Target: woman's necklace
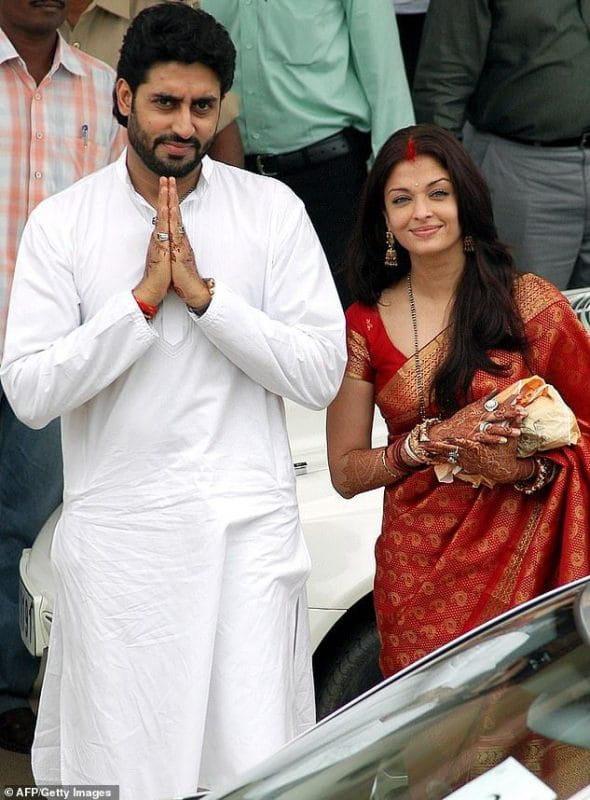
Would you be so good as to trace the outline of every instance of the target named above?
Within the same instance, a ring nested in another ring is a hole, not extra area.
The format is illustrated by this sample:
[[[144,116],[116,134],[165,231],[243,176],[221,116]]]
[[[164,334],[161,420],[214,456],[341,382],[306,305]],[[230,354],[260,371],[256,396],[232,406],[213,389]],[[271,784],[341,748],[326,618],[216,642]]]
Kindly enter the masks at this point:
[[[426,405],[424,391],[424,387],[422,366],[419,354],[419,345],[417,319],[416,305],[412,287],[410,271],[407,275],[407,289],[409,301],[413,331],[414,347],[414,356],[417,392],[418,396],[420,418],[423,423],[426,419]]]

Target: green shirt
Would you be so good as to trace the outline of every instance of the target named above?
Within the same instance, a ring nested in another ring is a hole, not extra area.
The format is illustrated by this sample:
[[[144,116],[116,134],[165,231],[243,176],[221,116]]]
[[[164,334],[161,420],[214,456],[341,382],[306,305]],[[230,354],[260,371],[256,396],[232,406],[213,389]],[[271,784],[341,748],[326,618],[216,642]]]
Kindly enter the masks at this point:
[[[414,100],[417,119],[422,122],[433,122],[459,134],[467,118],[477,129],[500,135],[543,141],[575,137],[590,129],[590,0],[431,0],[425,26],[414,84]]]
[[[329,136],[348,126],[371,132],[374,153],[396,129],[413,123],[413,113],[391,0],[203,0],[201,5],[221,22],[231,34],[238,52],[235,88],[240,97],[241,111],[239,122],[246,153],[280,153],[295,150]]]

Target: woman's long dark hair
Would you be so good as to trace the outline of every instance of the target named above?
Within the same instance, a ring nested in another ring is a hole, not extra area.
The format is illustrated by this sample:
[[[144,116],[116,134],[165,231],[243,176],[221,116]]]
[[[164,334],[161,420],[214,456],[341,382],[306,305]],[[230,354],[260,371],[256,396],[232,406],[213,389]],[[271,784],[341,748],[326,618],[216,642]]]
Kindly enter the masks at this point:
[[[459,221],[463,234],[473,236],[476,251],[466,254],[466,265],[458,286],[450,320],[451,332],[448,353],[434,377],[431,398],[444,416],[450,415],[471,398],[469,391],[476,370],[484,370],[493,374],[503,374],[508,369],[489,358],[488,351],[495,348],[526,353],[526,341],[523,322],[513,296],[513,286],[517,271],[508,249],[498,240],[489,191],[483,177],[462,145],[448,131],[433,125],[422,124],[405,128],[392,135],[382,147],[367,178],[356,223],[348,247],[344,264],[353,298],[367,305],[376,306],[383,291],[410,271],[410,259],[407,250],[396,241],[398,267],[394,270],[384,265],[386,224],[384,214],[384,192],[388,178],[397,164],[408,159],[408,153],[433,157],[448,171],[457,198]]]

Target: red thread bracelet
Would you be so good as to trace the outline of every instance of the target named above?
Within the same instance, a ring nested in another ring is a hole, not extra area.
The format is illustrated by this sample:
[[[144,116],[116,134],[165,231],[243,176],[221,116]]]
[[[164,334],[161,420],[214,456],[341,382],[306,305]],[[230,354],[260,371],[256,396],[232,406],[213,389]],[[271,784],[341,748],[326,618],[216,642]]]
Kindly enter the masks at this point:
[[[144,315],[147,319],[152,319],[158,311],[158,306],[148,304],[140,300],[133,294],[137,304]]]

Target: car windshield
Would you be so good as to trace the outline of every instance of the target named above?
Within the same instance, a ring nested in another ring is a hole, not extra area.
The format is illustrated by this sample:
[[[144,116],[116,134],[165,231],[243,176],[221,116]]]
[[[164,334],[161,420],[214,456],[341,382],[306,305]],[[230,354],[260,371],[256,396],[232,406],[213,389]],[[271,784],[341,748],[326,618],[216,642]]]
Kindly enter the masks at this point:
[[[480,800],[497,797],[524,800],[567,800],[590,783],[590,594],[580,589],[556,596],[552,601],[511,617],[421,667],[385,685],[300,738],[271,761],[266,774],[224,797],[253,799],[271,798],[361,800],[456,800]],[[477,791],[472,781],[487,773],[497,781],[494,790]]]

